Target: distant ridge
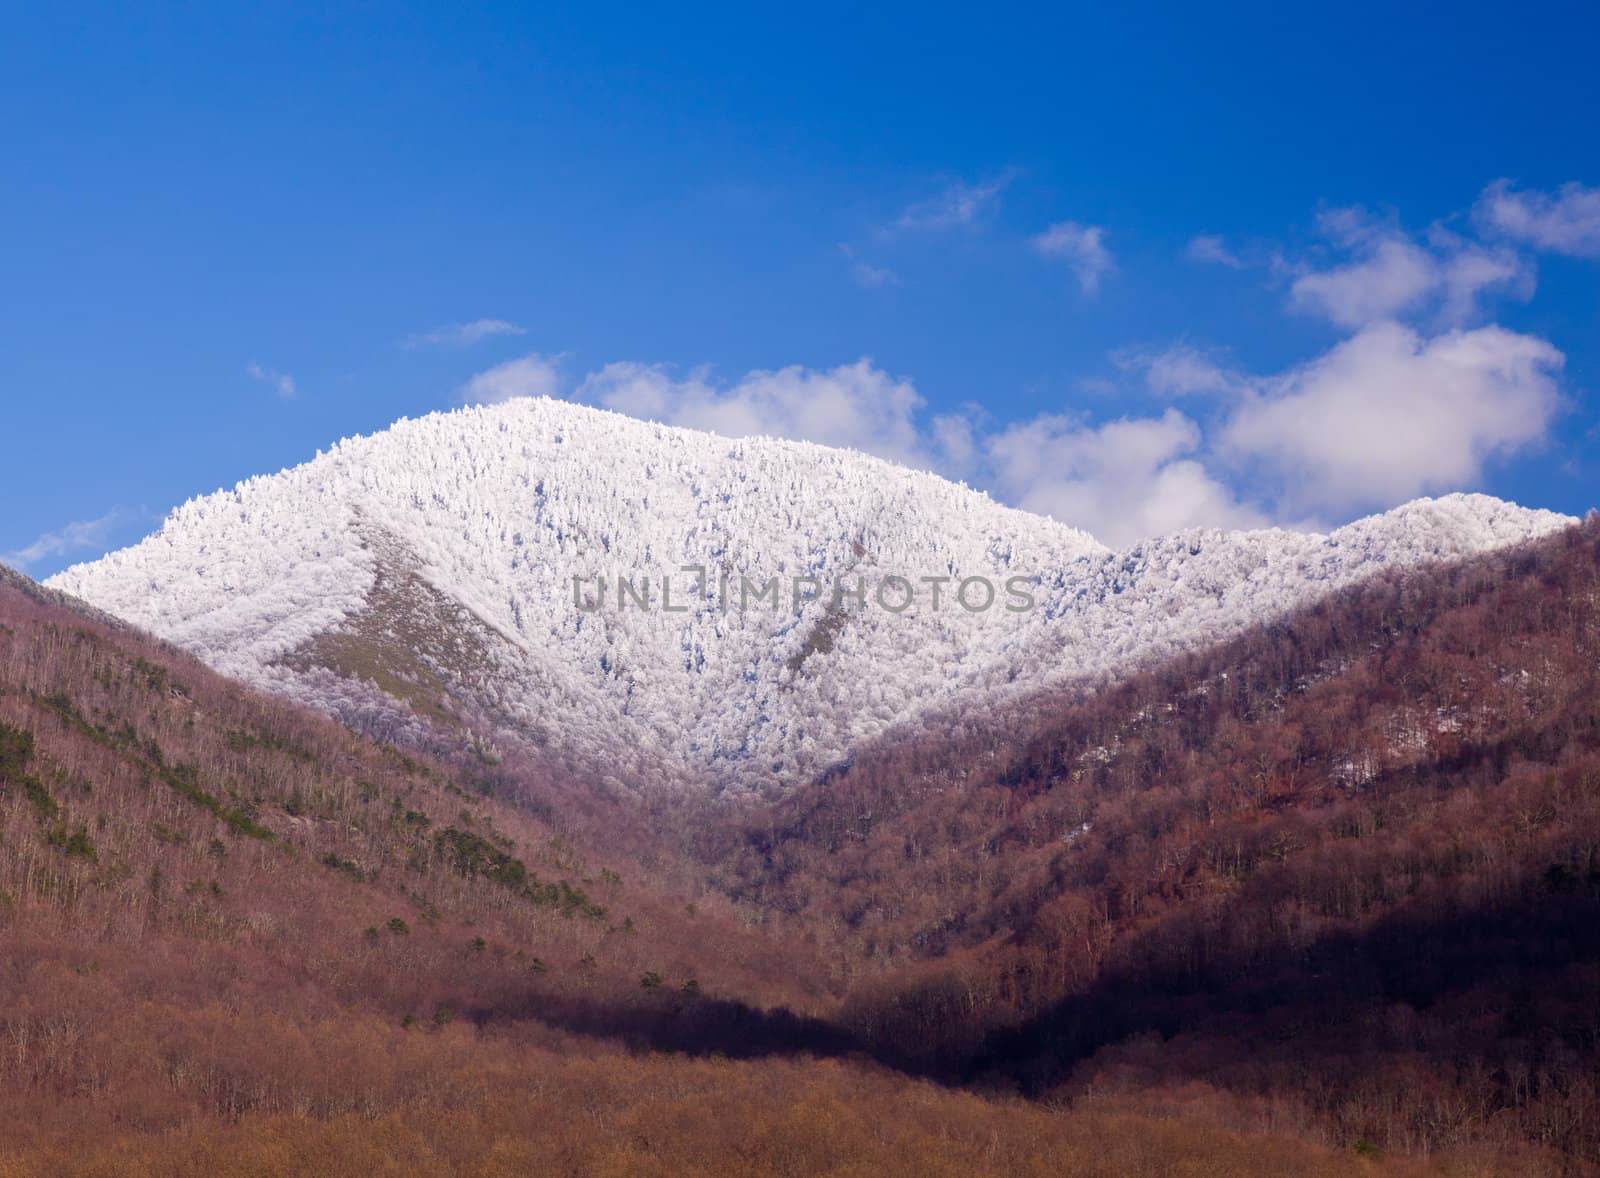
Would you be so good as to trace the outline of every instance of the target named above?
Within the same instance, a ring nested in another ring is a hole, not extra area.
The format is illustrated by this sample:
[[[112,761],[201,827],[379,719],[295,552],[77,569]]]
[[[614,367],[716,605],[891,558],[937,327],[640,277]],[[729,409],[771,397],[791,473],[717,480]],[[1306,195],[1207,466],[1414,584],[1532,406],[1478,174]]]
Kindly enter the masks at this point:
[[[1420,500],[1326,534],[1192,529],[1113,552],[1082,531],[995,503],[981,492],[851,451],[768,438],[730,439],[544,398],[406,419],[375,435],[345,440],[308,463],[185,503],[142,543],[56,575],[48,584],[175,642],[219,669],[404,741],[459,729],[478,741],[519,740],[635,787],[783,788],[812,778],[869,740],[928,714],[994,707],[1021,692],[1104,675],[1220,639],[1388,567],[1463,557],[1538,537],[1577,521],[1476,494]],[[577,607],[573,580],[674,577],[674,597],[693,580],[688,565],[757,583],[817,577],[823,596],[794,609],[721,609],[711,592],[686,611]],[[1033,610],[972,612],[920,598],[906,612],[829,607],[828,586],[890,577],[1029,578]]]

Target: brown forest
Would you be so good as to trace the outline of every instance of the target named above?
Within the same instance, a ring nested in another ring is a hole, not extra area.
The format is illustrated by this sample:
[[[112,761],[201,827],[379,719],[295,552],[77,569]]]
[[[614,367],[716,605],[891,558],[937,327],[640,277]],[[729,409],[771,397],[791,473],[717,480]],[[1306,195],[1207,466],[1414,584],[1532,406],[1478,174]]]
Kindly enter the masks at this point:
[[[950,716],[884,743],[781,803],[737,805],[610,796],[520,763],[402,752],[219,678],[176,651],[15,579],[0,580],[0,1175],[303,1173],[1585,1173],[1600,1170],[1600,532],[1594,521],[1536,545],[1461,564],[1386,575],[1234,641],[1100,688],[1034,699],[1003,714]]]

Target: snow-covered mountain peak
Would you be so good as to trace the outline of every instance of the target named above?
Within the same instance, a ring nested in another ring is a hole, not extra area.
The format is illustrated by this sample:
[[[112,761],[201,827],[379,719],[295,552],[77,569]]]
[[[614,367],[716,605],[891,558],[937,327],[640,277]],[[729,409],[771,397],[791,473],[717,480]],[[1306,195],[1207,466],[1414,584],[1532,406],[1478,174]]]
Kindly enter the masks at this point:
[[[49,582],[196,652],[220,669],[398,735],[425,719],[493,726],[626,780],[640,775],[740,787],[795,781],[825,769],[860,744],[937,709],[990,706],[1016,693],[1127,667],[1143,659],[1217,639],[1390,565],[1464,556],[1548,532],[1574,521],[1474,494],[1422,500],[1328,533],[1185,531],[1114,553],[1082,531],[996,503],[981,492],[855,452],[778,439],[728,439],[544,398],[402,420],[379,434],[345,440],[306,464],[187,502],[141,544],[62,573]]]

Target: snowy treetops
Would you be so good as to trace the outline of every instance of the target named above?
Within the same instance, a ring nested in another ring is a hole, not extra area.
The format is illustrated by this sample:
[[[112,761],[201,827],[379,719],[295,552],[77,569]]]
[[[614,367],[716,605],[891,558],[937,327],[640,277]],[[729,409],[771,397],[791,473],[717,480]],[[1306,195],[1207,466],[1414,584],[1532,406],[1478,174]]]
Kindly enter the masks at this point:
[[[745,789],[800,780],[826,769],[862,743],[935,711],[995,706],[1016,693],[1123,670],[1152,657],[1217,640],[1386,567],[1465,556],[1547,533],[1574,521],[1472,494],[1419,501],[1331,532],[1185,530],[1114,553],[1080,530],[998,504],[976,490],[857,453],[772,438],[737,439],[657,425],[559,400],[525,399],[399,422],[379,434],[345,440],[306,464],[186,502],[142,543],[52,577],[50,584],[186,647],[222,671],[350,717],[371,706],[377,688],[312,658],[320,636],[349,633],[416,646],[436,674],[482,713],[594,766],[667,765],[666,779]],[[932,608],[926,593],[899,612],[856,601],[853,589],[895,579],[988,580],[999,594],[995,609]],[[686,592],[673,608],[585,609],[577,586],[671,579]],[[442,632],[418,647],[419,605],[375,607],[375,587],[403,576],[453,604]],[[814,581],[823,590],[770,609],[727,608],[718,584]],[[1028,593],[1031,609],[1005,611],[1008,584]]]

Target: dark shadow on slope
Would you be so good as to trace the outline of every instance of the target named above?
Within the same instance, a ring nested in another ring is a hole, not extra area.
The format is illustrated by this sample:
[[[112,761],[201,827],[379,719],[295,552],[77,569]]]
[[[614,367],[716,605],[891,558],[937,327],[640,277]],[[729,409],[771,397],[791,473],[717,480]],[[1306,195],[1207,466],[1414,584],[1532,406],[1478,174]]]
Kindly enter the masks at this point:
[[[463,1013],[480,1026],[530,1019],[559,1030],[595,1038],[619,1040],[637,1049],[682,1053],[690,1056],[741,1059],[794,1056],[871,1058],[899,1071],[926,1076],[925,1069],[901,1066],[874,1053],[870,1046],[846,1029],[825,1020],[797,1015],[785,1008],[760,1009],[738,1001],[673,990],[642,993],[636,1000],[593,1000],[571,995],[530,995],[525,1002],[472,1009]]]
[[[1417,1060],[1428,1070],[1471,1085],[1489,1117],[1550,1092],[1567,1077],[1592,1075],[1600,1061],[1600,848],[1590,847],[1511,884],[1507,893],[1486,904],[1459,907],[1448,899],[1422,901],[1360,933],[1329,934],[1300,948],[1285,944],[1260,906],[1233,914],[1221,930],[1182,914],[1145,933],[1088,991],[1015,1028],[993,1034],[961,1078],[965,1083],[1012,1083],[1032,1097],[1064,1084],[1077,1089],[1115,1060],[1117,1046],[1136,1043],[1143,1082],[1206,1082],[1250,1093],[1282,1087],[1323,1093],[1334,1101],[1379,1077],[1394,1085]]]

